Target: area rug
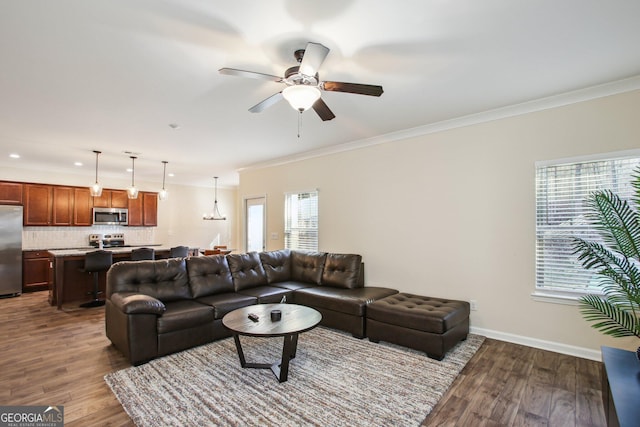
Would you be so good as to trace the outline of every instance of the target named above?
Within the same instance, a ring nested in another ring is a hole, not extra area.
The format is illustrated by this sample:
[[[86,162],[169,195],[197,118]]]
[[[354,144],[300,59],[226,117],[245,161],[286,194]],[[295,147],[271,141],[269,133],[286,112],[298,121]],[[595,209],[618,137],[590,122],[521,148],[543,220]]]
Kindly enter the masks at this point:
[[[229,338],[161,358],[140,366],[128,368],[106,375],[105,380],[135,424],[139,426],[358,426],[418,426],[450,386],[458,374],[483,343],[484,337],[473,335],[450,351],[442,361],[431,360],[424,353],[385,343],[376,344],[335,330],[320,327],[300,335],[296,357],[290,363],[288,381],[280,384],[269,369],[241,369],[233,339]],[[247,362],[272,363],[280,359],[283,338],[262,338],[240,337]]]

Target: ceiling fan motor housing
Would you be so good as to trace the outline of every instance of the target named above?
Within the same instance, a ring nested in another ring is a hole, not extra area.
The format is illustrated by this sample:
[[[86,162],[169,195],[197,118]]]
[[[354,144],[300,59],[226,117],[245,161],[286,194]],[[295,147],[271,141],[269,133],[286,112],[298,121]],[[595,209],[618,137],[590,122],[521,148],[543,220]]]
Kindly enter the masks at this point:
[[[287,69],[284,74],[284,78],[285,82],[289,85],[297,85],[301,84],[308,85],[317,86],[319,81],[319,74],[317,73],[313,76],[307,76],[299,72],[299,66],[295,66]]]
[[[300,63],[301,63],[305,52],[305,49],[299,49],[294,52],[294,56],[297,62]]]

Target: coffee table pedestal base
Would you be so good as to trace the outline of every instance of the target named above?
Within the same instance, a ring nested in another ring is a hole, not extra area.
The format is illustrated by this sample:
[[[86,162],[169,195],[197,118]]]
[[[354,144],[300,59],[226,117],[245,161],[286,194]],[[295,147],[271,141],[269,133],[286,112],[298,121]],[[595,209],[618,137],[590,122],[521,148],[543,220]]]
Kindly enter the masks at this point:
[[[284,335],[284,340],[281,361],[273,364],[253,363],[246,362],[244,354],[238,334],[233,334],[234,340],[242,368],[265,369],[270,369],[274,374],[280,383],[286,382],[288,378],[289,362],[292,359],[296,356],[298,337],[299,333],[293,333],[291,334]]]

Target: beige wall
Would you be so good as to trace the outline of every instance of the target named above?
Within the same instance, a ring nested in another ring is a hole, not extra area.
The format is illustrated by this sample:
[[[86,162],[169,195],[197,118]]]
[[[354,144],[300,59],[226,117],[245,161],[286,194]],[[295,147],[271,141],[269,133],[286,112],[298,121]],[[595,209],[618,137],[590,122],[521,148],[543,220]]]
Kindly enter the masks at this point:
[[[59,247],[77,246],[78,242],[85,241],[80,236],[95,233],[124,232],[126,237],[128,231],[132,238],[134,231],[138,232],[135,237],[139,244],[144,237],[137,237],[140,233],[153,239],[152,243],[167,245],[187,245],[193,247],[208,248],[211,242],[225,244],[232,248],[239,248],[238,233],[237,188],[218,188],[218,199],[221,210],[227,214],[228,221],[202,221],[202,214],[212,210],[214,195],[213,187],[207,188],[169,184],[166,187],[170,195],[168,200],[158,202],[158,227],[153,227],[148,230],[143,230],[139,227],[132,228],[124,227],[28,227],[30,233],[28,241],[30,247],[43,248],[35,242],[40,241]],[[0,172],[0,180],[82,186],[92,183],[92,178],[73,174],[54,174],[44,171],[37,171],[9,168],[3,168]],[[128,181],[105,178],[100,181],[107,188],[125,189],[130,185]],[[161,186],[157,183],[135,182],[140,190],[157,192]]]
[[[246,170],[240,173],[239,200],[248,195],[267,194],[267,235],[277,231],[279,240],[268,240],[268,249],[282,248],[284,192],[318,188],[320,216],[320,251],[362,253],[366,266],[367,286],[387,286],[418,294],[477,301],[478,310],[471,313],[472,328],[491,336],[590,357],[597,356],[601,344],[632,348],[639,344],[637,340],[607,340],[583,320],[575,306],[534,301],[531,297],[535,284],[535,161],[630,149],[640,147],[640,91],[628,93],[459,128],[278,166]]]

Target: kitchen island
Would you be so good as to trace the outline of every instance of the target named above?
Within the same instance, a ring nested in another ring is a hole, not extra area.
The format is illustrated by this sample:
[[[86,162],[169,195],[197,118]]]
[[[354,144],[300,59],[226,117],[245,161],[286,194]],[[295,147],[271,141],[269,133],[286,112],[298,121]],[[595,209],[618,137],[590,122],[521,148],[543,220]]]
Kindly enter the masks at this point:
[[[81,271],[83,267],[86,253],[96,250],[95,248],[90,249],[85,248],[81,249],[61,249],[48,251],[53,257],[53,281],[49,291],[49,303],[61,309],[63,304],[74,303],[80,303],[90,298],[89,294],[93,287],[93,280],[90,274]],[[152,247],[155,251],[155,259],[169,258],[170,247],[159,245],[144,245],[146,246],[116,247],[103,249],[113,252],[113,262],[130,261],[132,250],[142,247]],[[106,286],[106,274],[102,272],[99,276],[100,291],[105,292]],[[189,251],[191,255],[198,255],[198,248],[194,248]]]

